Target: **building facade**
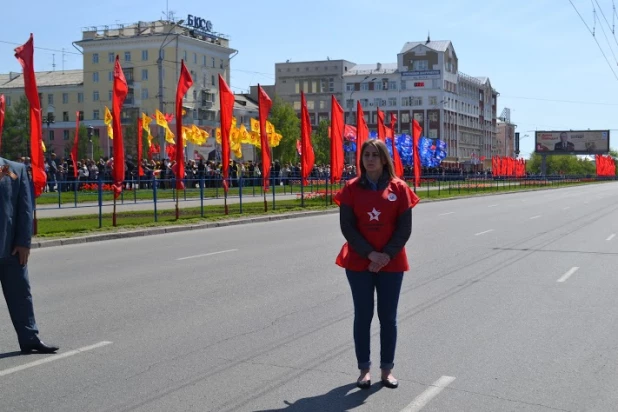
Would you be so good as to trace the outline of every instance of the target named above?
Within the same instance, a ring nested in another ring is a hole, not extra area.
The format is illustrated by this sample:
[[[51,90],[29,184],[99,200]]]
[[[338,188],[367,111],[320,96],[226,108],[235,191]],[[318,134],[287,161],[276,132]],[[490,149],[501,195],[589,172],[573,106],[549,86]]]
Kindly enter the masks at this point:
[[[81,40],[74,43],[83,50],[83,70],[77,70],[36,73],[44,119],[48,113],[54,113],[55,123],[44,124],[44,142],[50,151],[66,154],[66,141],[72,141],[78,111],[84,125],[93,126],[95,135],[100,137],[101,148],[109,153],[111,143],[104,122],[105,107],[111,108],[114,63],[117,55],[129,87],[129,92],[123,106],[122,125],[135,125],[142,111],[152,116],[157,109],[164,113],[175,113],[175,96],[182,59],[193,77],[193,85],[184,98],[183,104],[186,114],[183,120],[184,124],[194,123],[204,128],[214,136],[214,128],[218,126],[219,99],[218,88],[218,74],[222,75],[230,85],[230,60],[238,52],[231,48],[227,36],[212,31],[211,23],[199,28],[185,24],[183,20],[176,21],[160,20],[126,25],[92,27],[83,31]],[[12,73],[0,76],[0,93],[6,94],[8,106],[24,95],[22,73]],[[163,134],[153,122],[150,129],[164,149]],[[195,21],[195,17],[188,16],[189,23]]]
[[[413,118],[423,127],[423,134],[428,137],[445,141],[448,145],[448,156],[442,164],[447,165],[475,165],[482,162],[489,167],[493,148],[496,144],[497,123],[497,92],[487,77],[473,77],[460,72],[458,58],[452,43],[448,41],[432,41],[428,39],[424,42],[407,42],[398,55],[396,63],[355,64],[346,60],[290,63],[279,63],[275,65],[276,77],[275,91],[278,96],[294,105],[296,110],[300,112],[300,90],[306,92],[310,116],[314,124],[329,118],[331,93],[335,95],[346,111],[346,123],[355,125],[356,111],[356,101],[360,101],[369,129],[377,130],[377,108],[387,113],[387,120],[392,112],[397,116],[397,132],[410,132]]]

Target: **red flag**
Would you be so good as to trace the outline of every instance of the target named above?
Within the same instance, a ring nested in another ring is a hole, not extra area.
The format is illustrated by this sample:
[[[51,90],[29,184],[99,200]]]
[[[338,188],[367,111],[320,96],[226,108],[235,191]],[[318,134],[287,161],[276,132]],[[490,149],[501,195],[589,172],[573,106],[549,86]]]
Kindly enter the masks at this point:
[[[119,62],[119,58],[117,54],[113,75],[114,79],[113,84],[112,109],[112,124],[114,140],[113,145],[113,149],[114,167],[112,171],[113,188],[115,199],[119,196],[122,191],[125,174],[125,157],[121,121],[121,113],[123,104],[128,92],[128,87],[125,76]]]
[[[396,176],[403,179],[404,174],[404,170],[402,162],[400,156],[396,147],[395,136],[395,127],[397,120],[395,113],[391,113],[390,116],[391,141],[392,146],[393,160],[395,171]]]
[[[234,100],[234,95],[223,77],[219,74],[220,111],[222,156],[223,181],[224,189],[227,194],[228,188],[229,167],[230,157],[230,134],[232,123]]]
[[[386,134],[385,119],[384,112],[383,112],[378,108],[377,107],[378,128],[377,132],[378,136],[378,139],[384,142],[386,141]]]
[[[31,163],[35,197],[40,196],[44,189],[46,184],[46,176],[43,151],[42,148],[42,117],[40,101],[34,71],[34,56],[33,35],[31,34],[29,40],[23,45],[15,49],[15,56],[23,68],[25,93],[30,105]]]
[[[269,186],[269,179],[271,167],[271,156],[268,135],[266,131],[266,121],[272,106],[272,101],[260,85],[258,83],[258,102],[259,118],[261,141],[261,155],[262,165],[263,187],[265,191]]]
[[[170,159],[175,159],[176,155],[176,146],[173,144],[167,144],[165,148],[167,156]]]
[[[0,154],[1,154],[2,134],[5,116],[5,96],[2,94],[0,94]]]
[[[342,177],[344,165],[343,140],[344,127],[344,110],[333,94],[331,97],[331,124],[332,128],[330,146],[331,179],[331,184],[340,181]]]
[[[76,114],[76,126],[73,145],[70,157],[72,161],[74,169],[74,177],[77,178],[78,174],[77,164],[78,152],[79,127],[79,111],[77,111]]]
[[[184,189],[183,180],[185,176],[184,143],[184,139],[182,133],[182,102],[185,95],[192,85],[193,81],[191,76],[184,63],[184,60],[181,60],[181,71],[178,83],[176,97],[176,135],[177,139],[176,162],[177,166],[176,181],[176,190]]]
[[[412,133],[413,137],[413,155],[414,177],[415,187],[420,187],[421,169],[421,165],[420,150],[419,148],[420,144],[420,140],[422,129],[420,125],[415,118],[413,121]]]
[[[145,174],[142,166],[143,148],[143,128],[142,121],[140,117],[138,117],[137,122],[138,137],[137,140],[137,154],[138,172],[138,176],[141,177]]]
[[[315,156],[311,141],[311,137],[312,129],[308,110],[304,92],[301,91],[301,167],[302,167],[301,171],[303,182],[306,186],[308,177],[313,169],[315,161]]]
[[[357,176],[360,176],[361,170],[361,151],[363,143],[368,140],[369,136],[369,131],[365,121],[362,107],[360,101],[357,101],[357,113],[356,117],[357,127],[357,139],[356,143],[357,145],[356,155],[357,169]]]

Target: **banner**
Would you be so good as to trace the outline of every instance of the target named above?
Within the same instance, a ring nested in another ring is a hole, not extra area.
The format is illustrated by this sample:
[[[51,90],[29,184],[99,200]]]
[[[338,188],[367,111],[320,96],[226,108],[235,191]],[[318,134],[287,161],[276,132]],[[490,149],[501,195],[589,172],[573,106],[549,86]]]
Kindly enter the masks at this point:
[[[610,130],[599,130],[589,131],[537,131],[535,137],[535,153],[552,154],[601,154],[609,152],[610,144]]]

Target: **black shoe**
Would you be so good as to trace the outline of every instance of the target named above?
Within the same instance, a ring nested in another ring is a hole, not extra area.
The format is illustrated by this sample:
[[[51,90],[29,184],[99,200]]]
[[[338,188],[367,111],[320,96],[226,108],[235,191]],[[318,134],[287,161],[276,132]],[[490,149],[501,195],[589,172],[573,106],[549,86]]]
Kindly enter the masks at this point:
[[[369,389],[371,386],[371,380],[364,380],[362,381],[358,379],[356,384],[358,388],[363,389]]]
[[[44,354],[51,354],[57,352],[59,349],[59,347],[51,345],[48,345],[41,341],[34,343],[20,346],[22,354],[29,354],[35,351]]]
[[[393,378],[394,379],[382,379],[381,381],[384,386],[388,388],[394,389],[398,387],[399,383],[398,384],[398,380]]]

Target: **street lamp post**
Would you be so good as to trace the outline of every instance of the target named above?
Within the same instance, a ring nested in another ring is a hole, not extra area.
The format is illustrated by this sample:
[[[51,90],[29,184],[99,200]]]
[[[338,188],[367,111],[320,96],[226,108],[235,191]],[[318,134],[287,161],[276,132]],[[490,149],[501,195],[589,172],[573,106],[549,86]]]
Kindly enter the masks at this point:
[[[90,152],[91,156],[90,157],[93,162],[94,160],[93,143],[94,127],[91,125],[89,125],[87,129],[87,135],[89,140],[90,148]]]
[[[158,68],[158,73],[159,91],[158,95],[159,101],[159,111],[164,114],[164,90],[163,83],[164,85],[163,66],[163,54],[165,46],[170,42],[166,42],[170,34],[180,25],[185,22],[184,20],[180,20],[174,23],[170,29],[166,34],[163,40],[159,49],[157,62]],[[163,136],[162,142],[163,152],[165,154],[166,145],[165,136],[165,132],[162,127],[159,127],[159,136]]]
[[[48,112],[46,116],[44,117],[43,118],[43,123],[47,125],[47,128],[48,142],[50,142],[50,135],[49,133],[50,129],[50,125],[55,123],[55,117],[53,113],[54,112]]]

